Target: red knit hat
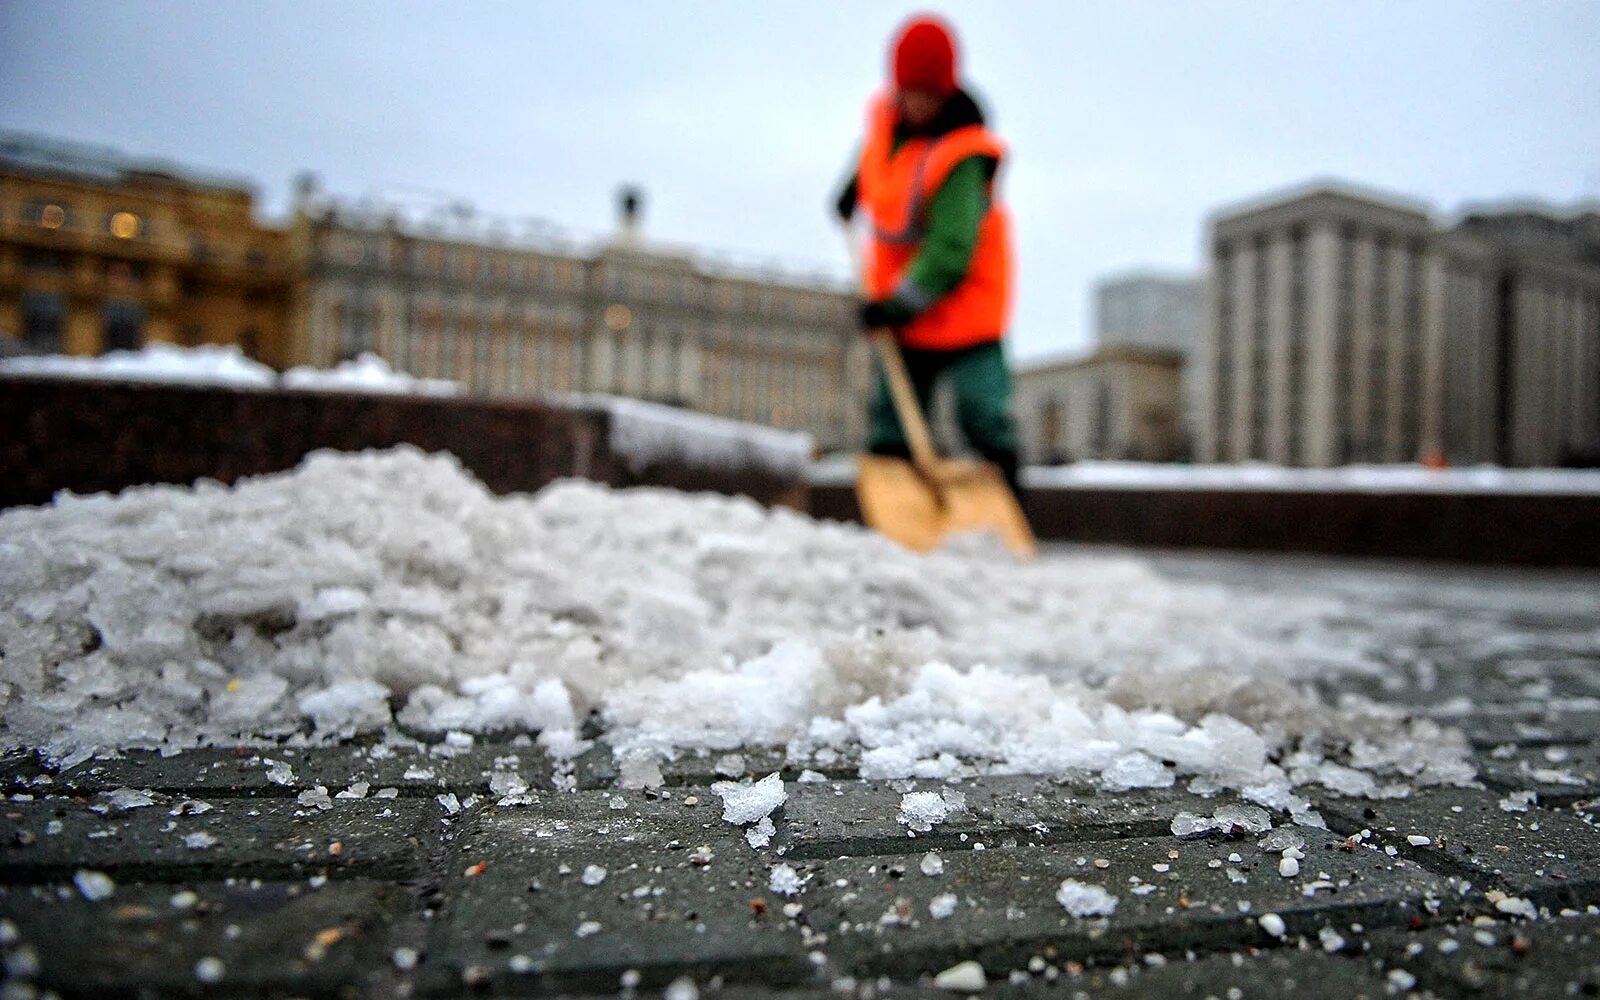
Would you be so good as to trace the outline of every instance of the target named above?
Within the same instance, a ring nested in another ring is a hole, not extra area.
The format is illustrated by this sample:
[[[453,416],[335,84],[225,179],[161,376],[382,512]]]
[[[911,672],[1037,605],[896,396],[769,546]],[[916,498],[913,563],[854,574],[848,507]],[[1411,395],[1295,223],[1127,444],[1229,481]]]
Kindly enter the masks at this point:
[[[925,90],[945,97],[956,90],[956,51],[953,31],[944,20],[932,15],[920,15],[907,21],[897,36],[891,52],[891,66],[893,82],[898,90]]]

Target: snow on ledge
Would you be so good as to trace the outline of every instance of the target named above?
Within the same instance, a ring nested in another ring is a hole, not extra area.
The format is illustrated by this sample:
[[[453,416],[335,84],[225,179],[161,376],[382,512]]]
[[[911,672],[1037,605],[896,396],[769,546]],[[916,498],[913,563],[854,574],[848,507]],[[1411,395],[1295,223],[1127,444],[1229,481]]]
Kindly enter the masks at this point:
[[[759,467],[777,473],[795,475],[804,471],[812,456],[814,439],[806,432],[788,431],[690,411],[662,404],[609,395],[573,393],[552,395],[553,401],[581,408],[602,410],[610,416],[609,447],[636,471],[660,462],[678,462],[705,467],[724,468]]]
[[[280,383],[287,389],[449,396],[462,394],[463,384],[452,380],[416,377],[393,369],[386,360],[370,352],[363,352],[357,359],[344,361],[331,370],[303,366],[291,368],[283,373]]]
[[[1315,491],[1373,493],[1600,494],[1600,470],[1538,469],[1508,469],[1492,465],[1450,469],[1429,469],[1416,464],[1354,465],[1330,468],[1291,468],[1258,463],[1235,465],[1189,465],[1104,461],[1085,461],[1063,466],[1027,468],[1025,475],[1026,485],[1046,488],[1265,491]]]
[[[112,351],[97,357],[58,355],[24,356],[0,360],[0,374],[9,374],[73,379],[118,380],[175,384],[270,388],[276,384],[277,376],[272,368],[247,358],[236,345],[204,345],[188,347],[154,341],[137,351]]]

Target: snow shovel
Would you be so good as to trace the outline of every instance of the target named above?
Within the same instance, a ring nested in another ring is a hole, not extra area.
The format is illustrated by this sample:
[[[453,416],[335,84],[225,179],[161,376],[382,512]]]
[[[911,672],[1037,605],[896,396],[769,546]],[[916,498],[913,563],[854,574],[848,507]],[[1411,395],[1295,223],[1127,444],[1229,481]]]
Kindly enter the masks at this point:
[[[1032,558],[1036,553],[1036,542],[1020,506],[998,469],[989,462],[939,457],[892,331],[881,329],[869,334],[882,360],[895,410],[910,446],[911,460],[865,453],[858,458],[857,500],[866,525],[906,547],[921,553],[935,549],[949,536],[964,532],[993,532],[1017,557]]]

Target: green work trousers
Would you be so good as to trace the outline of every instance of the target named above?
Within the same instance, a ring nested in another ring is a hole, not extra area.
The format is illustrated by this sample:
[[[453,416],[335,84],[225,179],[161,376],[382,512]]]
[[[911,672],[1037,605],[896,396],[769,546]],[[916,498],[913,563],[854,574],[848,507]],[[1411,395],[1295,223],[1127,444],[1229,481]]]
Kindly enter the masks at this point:
[[[1014,466],[1017,447],[1016,428],[1009,409],[1013,386],[999,341],[951,351],[901,349],[922,412],[927,415],[938,379],[949,378],[953,388],[958,426],[970,447],[989,460]],[[879,362],[876,385],[869,406],[869,450],[878,454],[906,456],[909,445],[893,406],[888,384]]]

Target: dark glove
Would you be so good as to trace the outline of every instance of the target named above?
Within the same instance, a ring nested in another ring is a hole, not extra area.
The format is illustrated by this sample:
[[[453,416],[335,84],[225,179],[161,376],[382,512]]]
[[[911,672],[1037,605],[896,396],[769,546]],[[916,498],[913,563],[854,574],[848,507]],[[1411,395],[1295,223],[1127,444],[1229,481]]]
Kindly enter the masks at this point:
[[[893,310],[888,300],[863,302],[859,308],[859,322],[865,332],[871,333],[881,329],[896,326],[904,320],[897,310]]]

